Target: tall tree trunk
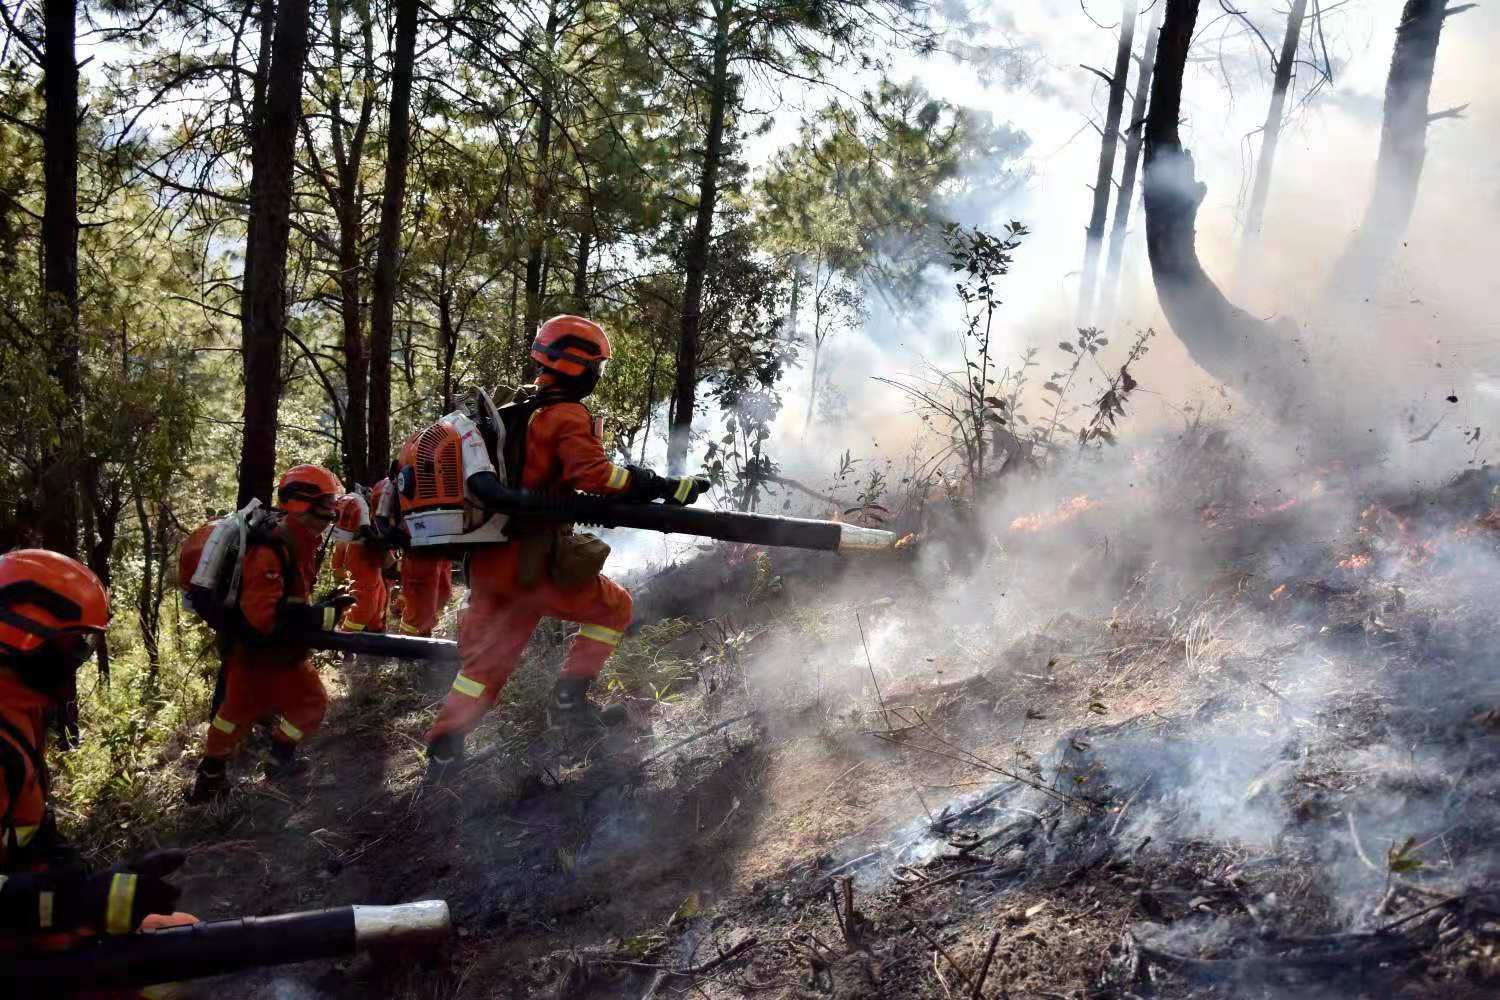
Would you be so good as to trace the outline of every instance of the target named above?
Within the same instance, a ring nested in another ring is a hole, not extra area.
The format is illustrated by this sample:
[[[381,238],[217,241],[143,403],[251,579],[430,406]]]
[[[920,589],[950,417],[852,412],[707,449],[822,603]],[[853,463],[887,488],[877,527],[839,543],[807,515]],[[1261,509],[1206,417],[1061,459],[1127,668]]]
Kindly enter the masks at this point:
[[[1122,177],[1112,223],[1104,277],[1101,287],[1100,322],[1107,326],[1112,320],[1118,294],[1121,268],[1145,130],[1145,122],[1156,58],[1157,43],[1161,21],[1161,7],[1155,6],[1147,30],[1131,111]]]
[[[164,571],[164,563],[157,558],[160,541],[158,531],[163,530],[162,517],[152,518],[140,489],[136,485],[134,503],[138,526],[142,536],[142,567],[136,598],[137,620],[148,664],[146,687],[148,693],[155,691],[160,667],[160,604],[154,600],[157,590],[156,577]]]
[[[443,409],[444,413],[452,412],[455,408],[453,385],[453,366],[456,350],[457,334],[454,328],[452,316],[452,288],[445,286],[440,293],[438,305]]]
[[[367,444],[369,356],[363,325],[360,240],[362,235],[360,198],[363,155],[373,108],[373,25],[368,3],[356,4],[363,44],[363,90],[357,120],[350,130],[342,111],[343,61],[342,4],[334,0],[328,6],[335,65],[335,80],[328,104],[331,117],[330,129],[336,166],[337,187],[331,192],[339,228],[339,288],[346,389],[342,443],[342,459],[346,480],[371,485],[383,472],[383,466],[370,467]]]
[[[1240,248],[1236,280],[1242,287],[1247,283],[1255,251],[1258,245],[1283,118],[1286,99],[1293,74],[1301,28],[1308,0],[1293,0],[1288,17],[1282,48],[1275,69],[1270,106],[1262,131],[1262,146],[1257,162],[1251,197],[1247,212]]]
[[[1426,152],[1425,139],[1429,121],[1442,117],[1459,117],[1463,107],[1429,115],[1429,102],[1437,51],[1445,18],[1473,6],[1464,4],[1448,10],[1445,0],[1406,0],[1399,23],[1386,87],[1381,138],[1374,188],[1362,224],[1336,266],[1331,282],[1337,290],[1357,301],[1374,284],[1385,264],[1400,246],[1413,213]]]
[[[262,120],[257,123],[252,154],[252,203],[242,303],[242,336],[244,393],[243,426],[237,501],[241,506],[254,497],[269,504],[276,471],[277,420],[281,390],[281,357],[286,311],[285,270],[288,250],[295,143],[301,108],[302,81],[308,46],[309,0],[281,0],[276,16]]]
[[[703,285],[707,267],[718,190],[717,181],[723,153],[723,137],[730,85],[728,70],[730,13],[732,0],[718,0],[712,74],[709,83],[710,109],[694,228],[686,251],[684,296],[676,358],[676,373],[667,457],[669,473],[680,474],[686,466],[696,399],[698,356],[701,330]]]
[[[1120,31],[1113,73],[1110,78],[1109,94],[1099,162],[1093,194],[1093,206],[1089,225],[1086,231],[1085,254],[1078,303],[1078,326],[1088,326],[1093,318],[1099,259],[1104,237],[1108,206],[1112,190],[1114,162],[1119,141],[1119,126],[1123,108],[1133,44],[1137,0],[1122,0]]]
[[[1192,156],[1182,148],[1178,129],[1184,68],[1200,0],[1168,0],[1161,30],[1144,144],[1145,179],[1143,196],[1148,254],[1160,304],[1173,330],[1195,360],[1206,372],[1261,404],[1269,412],[1283,418],[1291,416],[1292,405],[1316,401],[1309,389],[1302,352],[1293,345],[1294,330],[1273,328],[1233,305],[1203,270],[1195,248],[1195,215],[1207,189],[1195,179]]]
[[[577,313],[586,315],[589,308],[589,288],[588,273],[590,254],[592,247],[592,234],[585,229],[579,232],[577,253],[575,259],[572,296],[574,301],[574,307]]]
[[[400,231],[408,169],[410,138],[410,108],[417,25],[417,0],[396,0],[395,36],[386,164],[373,286],[370,358],[368,470],[383,470],[390,461],[392,447],[390,435],[392,350]]]
[[[78,143],[77,131],[79,74],[75,58],[76,0],[44,0],[44,83],[45,107],[44,176],[45,189],[42,228],[43,286],[50,371],[61,399],[54,425],[62,428],[57,445],[44,454],[40,491],[41,540],[45,547],[74,557],[78,551],[78,504],[75,425],[79,417],[78,240],[77,199]]]
[[[522,334],[525,344],[529,344],[540,324],[545,292],[545,245],[550,221],[552,176],[549,168],[552,144],[554,92],[555,86],[550,61],[554,53],[558,23],[557,3],[548,4],[548,15],[545,25],[546,59],[548,63],[539,98],[536,146],[537,174],[533,188],[533,218],[529,241],[525,280],[525,318]],[[533,366],[529,358],[523,361],[529,374]]]

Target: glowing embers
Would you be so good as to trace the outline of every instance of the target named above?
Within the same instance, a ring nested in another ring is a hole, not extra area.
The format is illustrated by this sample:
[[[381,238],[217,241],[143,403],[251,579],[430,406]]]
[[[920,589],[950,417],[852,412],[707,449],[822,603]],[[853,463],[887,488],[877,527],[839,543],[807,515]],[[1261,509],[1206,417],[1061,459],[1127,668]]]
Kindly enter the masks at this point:
[[[1052,528],[1071,520],[1083,512],[1100,506],[1100,502],[1085,495],[1078,495],[1060,504],[1056,510],[1049,512],[1018,516],[1010,523],[1010,530],[1034,532]]]

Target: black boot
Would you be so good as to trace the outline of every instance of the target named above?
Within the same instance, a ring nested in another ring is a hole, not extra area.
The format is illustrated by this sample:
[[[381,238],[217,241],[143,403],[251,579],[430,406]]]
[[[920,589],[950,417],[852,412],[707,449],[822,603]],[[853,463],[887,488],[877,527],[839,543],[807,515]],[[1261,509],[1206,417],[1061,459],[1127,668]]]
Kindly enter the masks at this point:
[[[274,781],[290,778],[306,771],[308,766],[306,760],[299,760],[296,756],[297,744],[275,740],[271,744],[270,758],[263,767],[267,779]]]
[[[460,734],[446,734],[435,739],[427,746],[427,768],[424,783],[441,785],[461,766],[464,758],[464,736]]]
[[[603,728],[616,725],[625,720],[626,714],[623,706],[611,706],[604,710],[588,699],[587,693],[592,683],[591,678],[561,678],[556,683],[547,707],[546,720],[549,728],[556,727],[578,730]]]
[[[187,795],[187,802],[194,805],[204,804],[222,799],[231,790],[227,772],[227,761],[215,758],[205,757],[200,762],[197,769],[194,785]]]

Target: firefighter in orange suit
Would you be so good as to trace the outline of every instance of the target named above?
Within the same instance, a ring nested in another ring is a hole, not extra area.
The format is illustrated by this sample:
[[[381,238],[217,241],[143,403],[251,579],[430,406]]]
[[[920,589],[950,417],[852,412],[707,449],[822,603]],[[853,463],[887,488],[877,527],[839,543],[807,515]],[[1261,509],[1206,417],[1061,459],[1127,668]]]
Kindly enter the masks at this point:
[[[630,623],[632,604],[629,592],[602,574],[566,591],[546,576],[528,588],[518,580],[520,546],[514,540],[477,547],[469,552],[467,570],[468,595],[459,622],[460,671],[427,737],[430,773],[438,774],[462,754],[464,738],[494,703],[516,667],[529,638],[543,616],[579,622],[547,708],[551,725],[599,725],[603,715],[585,696]],[[539,492],[566,490],[690,504],[709,487],[699,476],[668,480],[642,468],[617,466],[608,460],[592,416],[581,400],[592,392],[612,351],[601,326],[583,317],[563,315],[543,323],[529,353],[543,371],[537,381],[539,403],[528,420],[519,452],[517,486]],[[480,499],[499,482],[477,433],[463,436],[465,484]],[[506,452],[516,461],[509,440]]]
[[[40,549],[21,549],[0,555],[0,777],[0,970],[7,951],[66,947],[81,935],[129,933],[141,927],[194,921],[185,914],[171,916],[179,891],[164,879],[185,860],[181,851],[161,851],[107,872],[89,872],[58,834],[48,802],[48,775],[44,755],[46,715],[72,693],[75,670],[91,656],[107,625],[110,601],[103,585],[90,570],[68,557]]]
[[[306,644],[295,639],[296,632],[333,629],[353,598],[342,595],[316,604],[311,601],[323,536],[335,519],[341,485],[333,473],[316,465],[298,465],[284,473],[277,487],[278,508],[284,512],[269,543],[251,543],[243,558],[241,590],[238,605],[240,622],[225,639],[224,698],[211,720],[190,801],[202,803],[228,792],[227,764],[257,719],[275,712],[281,716],[272,736],[272,759],[267,768],[267,777],[280,778],[296,772],[295,748],[318,728],[324,716],[328,698]]]
[[[401,630],[403,634],[428,637],[432,635],[443,610],[451,599],[452,587],[451,560],[445,555],[435,555],[408,548],[399,562],[399,574],[401,601]],[[401,448],[397,467],[413,465],[417,460],[416,449],[418,435],[413,435]]]
[[[403,606],[401,630],[406,635],[430,637],[452,594],[452,571],[451,560],[445,556],[434,556],[409,550],[403,557],[400,564],[400,580],[403,597]]]
[[[345,631],[381,633],[386,630],[388,591],[384,571],[390,548],[376,530],[371,517],[371,510],[375,497],[368,501],[358,492],[339,497],[336,504],[337,517],[333,531],[332,569],[340,579],[346,579],[355,602],[343,616],[340,627]]]

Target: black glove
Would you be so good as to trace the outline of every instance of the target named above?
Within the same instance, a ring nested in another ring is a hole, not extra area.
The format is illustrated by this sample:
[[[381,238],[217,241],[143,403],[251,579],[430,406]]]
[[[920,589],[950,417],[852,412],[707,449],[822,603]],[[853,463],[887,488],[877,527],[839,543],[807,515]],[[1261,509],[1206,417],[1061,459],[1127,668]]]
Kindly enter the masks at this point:
[[[187,859],[184,851],[157,851],[130,865],[102,873],[56,872],[13,875],[0,888],[0,927],[28,930],[74,930],[87,926],[111,935],[133,932],[148,914],[172,914],[181,891],[165,879]]]
[[[328,598],[311,604],[286,603],[281,606],[280,623],[289,630],[296,632],[319,631],[332,631],[337,625],[345,610],[356,603],[356,597],[348,594],[336,593]]]
[[[699,475],[665,480],[663,497],[669,504],[689,506],[710,489],[711,485],[709,478]]]
[[[636,502],[649,502],[662,496],[662,489],[666,481],[649,468],[627,464],[626,468],[630,475],[629,482],[622,495],[625,500]]]

